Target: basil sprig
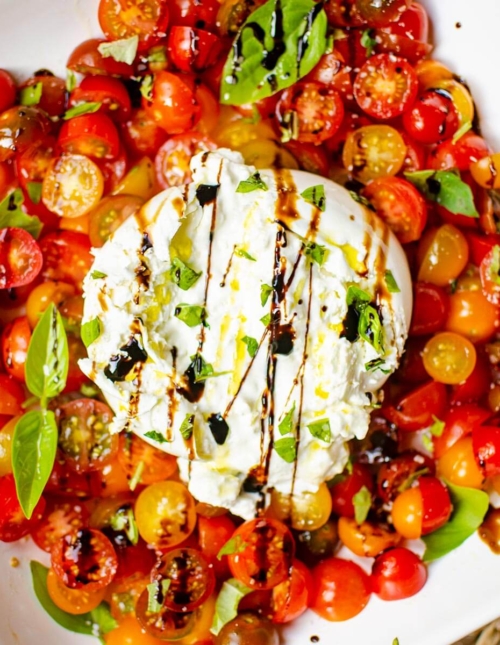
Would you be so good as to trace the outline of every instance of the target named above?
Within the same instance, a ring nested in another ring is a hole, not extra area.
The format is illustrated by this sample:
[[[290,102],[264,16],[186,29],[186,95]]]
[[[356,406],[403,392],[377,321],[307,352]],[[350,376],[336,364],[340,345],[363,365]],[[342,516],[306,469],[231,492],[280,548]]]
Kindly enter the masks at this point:
[[[221,88],[221,103],[236,105],[256,102],[292,85],[310,72],[325,52],[328,44],[327,31],[327,18],[321,3],[317,3],[312,0],[270,0],[259,7],[249,16],[236,37],[223,70]]]
[[[39,235],[42,229],[43,224],[38,217],[27,215],[21,208],[21,204],[25,201],[21,189],[17,188],[0,202],[0,229],[10,227],[21,228],[27,231],[36,239]]]
[[[438,171],[430,170],[416,171],[418,172],[405,173],[406,179],[416,186],[417,189],[429,200],[435,202],[454,214],[459,214],[476,218],[480,216],[475,207],[472,191],[468,184],[461,180],[460,173],[456,170],[442,170]]]
[[[48,407],[48,400],[60,394],[66,385],[69,361],[67,338],[62,319],[52,302],[40,319],[31,337],[26,360],[26,384],[30,392],[40,400],[40,409],[27,412],[17,422],[13,438],[12,453],[12,464],[19,503],[26,517],[30,518],[40,498],[51,473],[55,458],[58,440],[57,426],[54,414]]]

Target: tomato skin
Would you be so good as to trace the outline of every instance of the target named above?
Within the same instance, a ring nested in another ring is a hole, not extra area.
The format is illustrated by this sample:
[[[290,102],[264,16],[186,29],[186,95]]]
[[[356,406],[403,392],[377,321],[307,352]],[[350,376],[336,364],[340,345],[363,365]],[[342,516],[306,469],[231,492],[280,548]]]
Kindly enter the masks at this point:
[[[342,156],[344,167],[359,181],[366,184],[372,180],[395,175],[402,169],[406,156],[406,146],[400,133],[394,128],[385,124],[363,126],[347,134]]]
[[[312,592],[312,576],[309,570],[303,563],[298,560],[294,560],[291,569],[290,580],[281,583],[272,589],[272,622],[280,624],[290,622],[294,620],[304,613],[307,609]]]
[[[483,342],[489,339],[496,331],[498,327],[498,307],[490,301],[482,291],[474,291],[458,291],[450,296],[449,302],[450,306],[445,328],[451,332],[454,332],[462,335],[474,343]]]
[[[93,209],[89,215],[89,238],[92,246],[98,248],[102,247],[109,238],[120,225],[130,217],[134,216],[141,208],[144,203],[143,199],[139,197],[128,195],[111,195],[106,197]]]
[[[422,536],[437,530],[448,521],[452,511],[451,501],[447,487],[437,478],[429,475],[424,475],[418,478],[418,487],[422,497],[422,505],[423,509],[422,522]]]
[[[440,477],[454,485],[475,488],[481,488],[484,480],[484,474],[477,464],[473,448],[473,441],[471,436],[464,436],[457,441],[438,459],[437,466],[437,471]]]
[[[324,147],[306,143],[302,143],[295,141],[285,143],[285,147],[299,163],[301,169],[318,175],[328,176],[330,162]]]
[[[16,153],[22,152],[29,146],[38,141],[42,141],[50,134],[51,128],[51,124],[46,114],[37,107],[14,106],[0,114],[0,162],[13,158]]]
[[[198,515],[198,541],[202,553],[213,566],[217,576],[228,572],[227,556],[222,556],[220,560],[217,557],[220,550],[229,540],[233,534],[236,528],[234,523],[226,514],[218,517],[205,517]]]
[[[171,24],[192,27],[197,27],[210,30],[216,26],[216,22],[217,14],[220,4],[217,0],[203,0],[203,2],[197,2],[197,0],[170,0],[169,7],[171,14]]]
[[[422,533],[423,502],[421,493],[417,485],[402,491],[394,500],[392,507],[391,514],[393,525],[396,531],[406,539],[417,539],[421,537]]]
[[[159,148],[167,140],[167,134],[164,129],[159,126],[151,114],[143,108],[132,111],[131,118],[122,126],[122,135],[124,139],[125,145],[129,152],[137,157],[141,157],[145,155],[153,158]]]
[[[471,259],[474,264],[479,267],[487,254],[492,250],[495,245],[500,245],[500,234],[496,234],[494,233],[486,235],[474,231],[466,232],[469,245]]]
[[[2,332],[1,341],[2,354],[3,362],[7,372],[16,379],[21,382],[25,382],[25,365],[29,343],[31,336],[31,330],[27,318],[24,316],[15,319],[8,324]]]
[[[2,112],[14,105],[16,97],[16,85],[14,80],[10,73],[0,68],[0,112]]]
[[[434,451],[435,458],[438,459],[454,444],[463,437],[471,433],[475,427],[484,423],[487,419],[491,417],[491,412],[475,404],[464,404],[452,408],[447,412],[443,419],[445,425],[442,434],[438,437],[433,437]]]
[[[429,19],[426,11],[422,5],[418,2],[412,1],[396,20],[385,27],[392,33],[401,35],[410,39],[418,41],[427,42],[429,35]]]
[[[22,387],[15,379],[8,375],[0,373],[0,414],[2,415],[15,416],[22,413],[22,409],[21,405],[24,401],[24,392]]]
[[[453,385],[461,383],[471,375],[476,362],[476,351],[474,345],[462,335],[453,332],[443,331],[430,338],[425,347],[422,355],[424,366],[430,377],[439,382],[449,385]]]
[[[160,641],[154,637],[145,632],[135,617],[131,614],[124,617],[119,623],[117,627],[109,632],[105,637],[105,641],[106,645],[159,645]]]
[[[425,471],[433,476],[435,472],[435,466],[433,460],[429,457],[412,450],[403,452],[390,461],[382,464],[377,476],[377,496],[385,503],[390,503],[397,497],[408,481],[414,477],[417,473]]]
[[[382,413],[386,419],[397,425],[399,430],[404,431],[415,431],[432,425],[434,416],[441,419],[446,408],[447,395],[445,385],[434,381],[429,382],[413,390],[389,406],[382,408]]]
[[[217,146],[208,138],[195,132],[188,132],[181,134],[172,136],[160,147],[156,155],[155,160],[156,179],[160,187],[164,189],[173,186],[181,186],[191,181],[190,160],[193,155],[206,150],[214,150]]]
[[[117,120],[122,122],[129,118],[131,113],[131,101],[125,86],[120,80],[110,77],[92,76],[88,76],[81,81],[80,85],[71,92],[69,99],[69,106],[72,107],[81,103],[92,102],[98,102],[102,103],[100,110],[106,112]]]
[[[424,586],[427,580],[427,570],[420,558],[411,551],[403,547],[395,547],[378,556],[372,566],[371,579],[372,591],[379,596],[382,600],[389,601],[408,598],[418,593]]]
[[[44,280],[51,280],[67,282],[74,285],[81,293],[83,280],[90,269],[93,259],[90,253],[90,242],[88,236],[74,231],[59,231],[40,238],[40,246],[44,259],[42,274]]]
[[[424,199],[411,183],[399,177],[381,177],[370,182],[363,190],[363,195],[372,203],[378,214],[389,226],[396,235],[401,243],[405,244],[419,239],[427,221],[427,207]]]
[[[169,59],[178,70],[189,73],[195,73],[200,72],[211,66],[217,61],[222,49],[222,44],[219,37],[203,29],[183,26],[174,26],[170,29],[167,44],[167,48]]]
[[[494,246],[483,259],[480,265],[480,275],[483,293],[490,302],[497,305],[500,304],[500,278],[497,267],[500,250]]]
[[[23,286],[31,283],[35,279],[42,269],[43,260],[42,253],[38,244],[31,234],[24,230],[19,228],[10,227],[0,229],[0,289],[10,288]]]
[[[339,538],[344,545],[357,556],[364,557],[375,557],[387,549],[397,545],[401,541],[401,536],[397,533],[369,521],[365,521],[359,524],[353,518],[340,517],[338,525]]]
[[[325,619],[331,621],[343,621],[353,617],[362,611],[369,601],[371,590],[369,577],[358,565],[351,561],[333,557],[323,561],[312,570],[313,582],[313,591],[310,605],[313,611]]]
[[[404,128],[411,137],[422,144],[431,144],[440,142],[450,138],[458,130],[460,123],[458,114],[451,97],[435,89],[427,89],[420,95],[412,108],[403,117]]]
[[[243,613],[238,615],[235,619],[225,625],[219,633],[215,641],[215,645],[279,645],[280,639],[278,632],[267,619],[262,618],[252,613]],[[206,645],[204,641],[198,645]]]
[[[108,41],[101,39],[89,39],[79,44],[72,52],[67,62],[67,68],[74,72],[80,73],[86,75],[98,75],[131,77],[134,73],[134,69],[133,65],[117,61],[111,57],[103,57],[98,50],[98,46]]]
[[[80,501],[62,498],[48,497],[47,504],[40,522],[35,529],[31,532],[31,536],[36,544],[43,550],[50,553],[54,544],[66,534],[84,527],[88,525],[89,514],[87,509]]]
[[[11,473],[0,477],[0,541],[5,542],[13,542],[29,534],[41,520],[46,503],[44,498],[41,497],[35,508],[31,517],[29,520],[25,517],[18,501],[14,477]]]
[[[463,383],[453,386],[450,401],[451,405],[479,402],[484,398],[490,387],[491,381],[491,372],[489,360],[486,354],[482,348],[476,347],[476,363],[473,372]]]
[[[396,374],[397,381],[402,384],[413,385],[421,384],[428,380],[428,375],[423,364],[422,353],[427,341],[426,337],[422,336],[420,337],[409,337],[406,344],[405,351]]]
[[[130,434],[126,432],[122,432],[119,436],[119,449],[117,457],[120,464],[129,479],[132,478],[138,467],[141,461],[144,465],[139,483],[143,485],[148,485],[163,481],[169,478],[176,472],[177,466],[175,457],[158,449],[135,434]]]
[[[330,492],[332,500],[332,508],[333,512],[340,516],[353,518],[355,514],[354,506],[352,501],[353,497],[364,485],[370,492],[373,491],[373,481],[368,467],[362,464],[356,463],[353,466],[352,473],[346,475],[344,479],[334,484],[330,488]]]
[[[472,429],[472,445],[476,462],[486,478],[500,474],[500,428],[495,426],[478,425]]]
[[[201,109],[195,97],[194,84],[191,77],[176,75],[166,71],[156,73],[151,95],[151,101],[144,99],[144,107],[162,129],[169,134],[178,134],[192,129],[200,119]]]
[[[457,228],[450,224],[445,224],[436,229],[432,228],[427,229],[420,241],[417,251],[417,262],[419,267],[417,277],[419,281],[428,282],[441,287],[447,286],[451,281],[457,278],[467,265],[469,254],[468,244],[465,235]]]
[[[430,151],[427,161],[427,165],[428,169],[441,170],[456,168],[460,171],[468,171],[471,164],[486,156],[490,153],[489,147],[483,138],[473,133],[468,132],[455,143],[451,140],[447,140]]]
[[[139,39],[138,52],[145,51],[165,37],[169,21],[169,9],[167,0],[148,0],[138,3],[133,0],[100,0],[98,12],[99,25],[108,39],[115,40],[131,37],[137,35]]]
[[[114,159],[119,155],[120,145],[118,132],[114,124],[106,114],[98,112],[74,117],[64,122],[59,134],[58,143],[63,151],[72,154],[80,154],[101,159]]]
[[[417,281],[414,285],[414,304],[413,315],[410,330],[410,335],[417,336],[432,334],[443,329],[447,318],[449,304],[448,301],[448,295],[445,290],[435,285]]]
[[[101,603],[104,598],[105,593],[104,589],[90,593],[86,591],[71,589],[67,588],[59,579],[52,568],[48,570],[47,581],[47,591],[50,597],[59,609],[67,613],[74,615],[79,615],[84,614],[94,609]]]

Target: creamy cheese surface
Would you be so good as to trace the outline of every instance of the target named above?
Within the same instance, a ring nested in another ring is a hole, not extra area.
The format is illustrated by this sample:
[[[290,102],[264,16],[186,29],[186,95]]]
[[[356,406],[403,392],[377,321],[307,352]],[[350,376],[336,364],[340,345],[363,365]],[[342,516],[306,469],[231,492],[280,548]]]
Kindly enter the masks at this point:
[[[403,351],[411,314],[411,282],[404,253],[389,229],[343,188],[322,177],[299,171],[259,171],[243,164],[239,154],[224,150],[197,155],[192,161],[193,181],[183,190],[172,188],[151,199],[137,216],[126,221],[103,247],[94,251],[95,262],[85,282],[85,323],[99,318],[100,335],[88,348],[88,358],[80,362],[81,368],[101,388],[115,414],[114,430],[132,430],[160,449],[177,456],[181,473],[197,500],[228,508],[238,515],[249,519],[270,489],[301,495],[341,472],[348,457],[345,441],[366,436],[371,408],[388,373],[393,372]]]

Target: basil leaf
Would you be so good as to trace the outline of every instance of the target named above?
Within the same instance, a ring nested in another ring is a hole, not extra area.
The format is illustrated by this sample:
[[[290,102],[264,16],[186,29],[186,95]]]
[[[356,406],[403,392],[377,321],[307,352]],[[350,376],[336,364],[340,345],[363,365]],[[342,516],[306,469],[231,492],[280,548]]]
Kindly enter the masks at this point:
[[[377,45],[377,40],[373,37],[374,31],[373,29],[367,29],[362,32],[360,41],[362,46],[366,48],[366,56],[369,57],[372,55],[374,47]]]
[[[142,459],[138,464],[130,480],[129,485],[129,490],[134,491],[139,483],[141,483],[142,475],[145,467],[145,463]]]
[[[259,347],[258,341],[254,338],[247,336],[246,336],[242,338],[242,341],[247,347],[248,354],[253,358],[256,354],[258,350],[258,345]]]
[[[375,358],[377,359],[373,359],[365,364],[365,370],[370,371],[374,371],[378,370],[385,374],[389,374],[391,370],[385,369],[381,366],[385,365],[385,363],[384,359],[380,358]]]
[[[489,269],[488,271],[489,277],[494,284],[500,285],[500,245],[496,245],[492,248],[491,255],[491,259]]]
[[[195,271],[177,257],[172,259],[172,264],[168,273],[169,279],[181,289],[185,291],[189,289],[195,284],[202,274]]]
[[[96,317],[82,324],[81,329],[81,338],[84,344],[87,348],[96,340],[100,337],[101,333],[101,323],[98,317]]]
[[[384,354],[384,348],[383,344],[384,338],[383,327],[379,315],[374,307],[368,305],[361,309],[358,328],[358,333],[366,342],[370,343],[379,354]]]
[[[269,297],[273,290],[271,286],[266,284],[262,284],[261,287],[261,305],[264,306],[267,302]]]
[[[307,426],[310,431],[312,436],[326,442],[330,442],[332,438],[331,433],[331,429],[329,419],[325,418],[312,423],[307,425]]]
[[[149,613],[160,613],[163,607],[166,593],[170,587],[171,581],[170,579],[161,579],[161,590],[160,587],[160,581],[157,580],[147,585],[148,597],[148,604],[147,608]]]
[[[75,89],[77,85],[77,81],[76,76],[74,72],[68,69],[67,68],[66,81],[66,89],[68,93],[70,93]]]
[[[358,525],[362,524],[366,519],[368,515],[369,511],[371,507],[372,499],[371,494],[369,490],[366,486],[362,486],[352,497],[352,501],[354,508],[355,516],[355,520]]]
[[[391,293],[400,293],[400,289],[391,271],[386,269],[385,274],[385,280],[387,288],[390,294]]]
[[[202,324],[206,325],[206,312],[204,306],[194,305],[190,305],[182,302],[181,304],[177,305],[174,312],[175,317],[176,317],[190,327],[194,327]]]
[[[224,582],[217,598],[215,606],[215,612],[212,625],[210,630],[212,634],[217,635],[223,627],[237,616],[239,603],[244,596],[251,593],[252,589],[247,587],[236,579],[232,578]]]
[[[69,360],[67,339],[62,319],[55,305],[51,303],[41,317],[34,330],[29,344],[25,367],[26,379],[26,384],[30,392],[41,399],[53,398],[62,392],[66,384]]]
[[[224,555],[229,555],[236,554],[244,552],[249,545],[242,540],[241,536],[237,535],[228,540],[220,549],[217,555],[217,559],[221,560]]]
[[[163,443],[167,443],[168,441],[162,434],[157,431],[153,430],[145,433],[144,432],[144,436],[157,442],[161,444]]]
[[[93,272],[92,270],[91,277],[93,279],[98,279],[105,278],[108,276],[105,273],[95,270]]]
[[[438,171],[428,170],[406,173],[405,174],[406,179],[415,185],[419,191],[423,193],[428,200],[435,202],[442,206],[452,213],[477,218],[479,215],[475,207],[474,200],[471,188],[466,183],[462,181],[458,172],[446,170]]]
[[[98,52],[104,57],[110,57],[118,62],[122,62],[131,65],[135,59],[139,42],[139,36],[135,35],[128,38],[108,42],[104,42],[98,45]]]
[[[347,291],[346,300],[347,306],[354,305],[359,312],[362,309],[371,302],[371,298],[369,294],[355,285],[350,285]]]
[[[291,433],[293,429],[293,417],[295,409],[295,401],[290,410],[286,414],[281,421],[278,426],[279,431],[281,435],[285,435]]]
[[[326,199],[324,186],[320,184],[308,188],[301,193],[301,197],[307,202],[312,204],[317,207],[320,211],[324,212],[326,207]]]
[[[240,257],[242,257],[255,262],[257,261],[255,257],[251,256],[248,252],[243,249],[239,247],[235,247],[235,254]]]
[[[140,93],[147,101],[151,102],[152,100],[153,79],[153,75],[146,75],[143,79],[140,86]]]
[[[109,521],[109,524],[114,531],[123,531],[132,545],[137,545],[139,540],[139,534],[133,510],[130,506],[127,508],[120,507],[111,517]]]
[[[308,259],[322,267],[327,253],[328,252],[326,248],[313,242],[306,242],[304,246],[305,252],[305,256],[310,258]]]
[[[421,438],[423,447],[432,455],[434,452],[434,444],[430,435],[427,432],[423,434]]]
[[[194,425],[194,415],[187,413],[180,427],[180,432],[184,440],[189,440],[192,436]]]
[[[12,447],[12,464],[18,500],[25,516],[29,519],[39,501],[45,486],[49,478],[54,464],[58,440],[58,432],[54,413],[49,410],[32,410],[23,415],[16,424]]]
[[[100,641],[104,643],[103,639],[100,637],[107,634],[118,626],[118,622],[113,617],[110,610],[110,607],[107,602],[101,602],[97,607],[89,612],[89,617],[93,624],[93,634],[96,635],[96,627],[98,632]]]
[[[28,195],[33,204],[37,205],[40,203],[42,195],[42,182],[28,182],[26,187],[27,189]]]
[[[221,88],[221,103],[237,105],[256,102],[292,85],[299,79],[309,73],[320,59],[327,47],[327,18],[321,3],[316,3],[312,0],[269,0],[265,4],[257,8],[248,18],[241,28],[236,38],[223,70]]]
[[[296,458],[296,441],[295,437],[285,437],[280,439],[279,439],[274,442],[274,448],[277,453],[285,462],[290,463],[294,462]]]
[[[21,228],[27,231],[36,239],[39,235],[42,229],[43,224],[38,217],[27,215],[19,206],[24,202],[24,198],[21,189],[17,188],[0,202],[0,229],[10,227]]]
[[[84,102],[73,107],[67,110],[63,117],[63,120],[68,120],[82,115],[94,113],[98,111],[103,104],[100,102]]]
[[[191,363],[195,377],[195,383],[202,382],[208,378],[215,377],[231,373],[229,371],[221,372],[215,372],[212,365],[205,361],[201,354],[197,354],[192,356],[191,355],[192,365]]]
[[[458,140],[464,136],[472,127],[472,122],[470,121],[465,121],[455,133],[452,138],[452,144],[456,144]]]
[[[266,183],[262,180],[260,173],[257,171],[246,180],[240,181],[236,190],[237,193],[247,193],[252,192],[259,189],[264,191],[268,191],[268,187]]]
[[[489,497],[484,491],[463,487],[455,486],[445,482],[449,490],[453,506],[453,510],[450,520],[443,526],[432,533],[421,538],[427,547],[423,557],[424,562],[429,562],[438,559],[458,547],[479,528],[486,514],[489,504]]]
[[[38,105],[41,99],[43,90],[43,85],[41,81],[33,85],[25,87],[21,89],[20,94],[19,101],[21,105],[26,106],[31,106]]]
[[[265,314],[260,320],[266,327],[270,324],[271,320],[271,318],[270,314]]]
[[[374,210],[375,210],[371,203],[367,198],[362,195],[359,194],[354,191],[349,191],[350,194],[353,200],[369,209]]]
[[[434,423],[430,426],[429,430],[432,436],[439,437],[442,435],[445,427],[445,422],[439,419],[434,415],[432,416]]]

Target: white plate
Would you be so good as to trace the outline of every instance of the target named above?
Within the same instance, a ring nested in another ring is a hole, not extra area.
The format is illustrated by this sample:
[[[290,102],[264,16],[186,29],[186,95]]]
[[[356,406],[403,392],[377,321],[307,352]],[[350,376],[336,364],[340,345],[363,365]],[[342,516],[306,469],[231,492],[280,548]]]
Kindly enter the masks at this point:
[[[346,623],[326,623],[310,612],[286,630],[286,645],[307,645],[312,635],[319,636],[322,645],[390,645],[397,636],[401,645],[447,645],[500,615],[500,557],[495,556],[474,535],[460,549],[429,567],[429,583],[415,598],[387,604],[374,597],[361,615]],[[483,132],[496,149],[500,149],[500,99],[498,37],[500,25],[500,0],[423,0],[433,19],[436,48],[435,55],[468,81],[478,105]],[[0,40],[0,67],[11,70],[20,76],[26,76],[43,67],[64,75],[66,59],[76,44],[99,33],[96,17],[98,0],[0,0],[0,22],[2,29]],[[33,594],[29,577],[29,562],[31,558],[43,559],[43,554],[30,544],[0,545],[0,645],[87,645],[97,643],[96,639],[72,634],[60,628],[45,615]],[[20,558],[20,568],[10,568],[10,559],[14,554]]]

